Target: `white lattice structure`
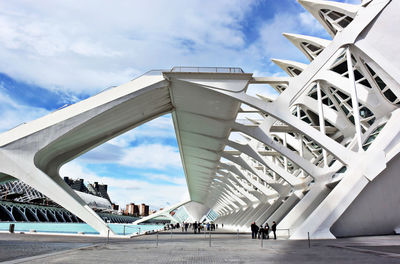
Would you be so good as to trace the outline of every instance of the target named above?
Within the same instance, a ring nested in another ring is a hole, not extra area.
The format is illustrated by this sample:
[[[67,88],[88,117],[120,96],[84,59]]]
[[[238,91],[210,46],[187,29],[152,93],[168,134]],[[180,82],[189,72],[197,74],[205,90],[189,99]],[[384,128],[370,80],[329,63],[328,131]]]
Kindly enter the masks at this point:
[[[290,77],[255,77],[236,68],[175,68],[170,71],[152,71],[126,84],[107,90],[88,99],[6,132],[0,136],[0,167],[5,179],[11,176],[23,180],[94,227],[104,235],[109,228],[59,177],[58,170],[62,165],[94,147],[139,125],[168,112],[172,114],[191,201],[201,205],[186,210],[195,221],[194,213],[206,215],[212,208],[214,220],[228,228],[246,230],[254,220],[259,224],[276,221],[279,229],[289,229],[291,239],[306,239],[308,231],[312,238],[331,238],[343,236],[393,233],[400,223],[400,211],[396,209],[400,199],[398,170],[400,163],[398,154],[400,146],[400,113],[398,109],[400,94],[400,49],[398,45],[400,1],[380,0],[365,1],[359,6],[319,0],[298,0],[302,5],[320,22],[332,37],[331,41],[293,34],[283,34],[310,59],[310,65],[284,60],[274,60]],[[263,96],[253,97],[246,92],[249,85],[268,84],[279,91],[280,95],[275,101]],[[237,115],[253,114],[244,120]],[[241,141],[232,135],[242,134]]]

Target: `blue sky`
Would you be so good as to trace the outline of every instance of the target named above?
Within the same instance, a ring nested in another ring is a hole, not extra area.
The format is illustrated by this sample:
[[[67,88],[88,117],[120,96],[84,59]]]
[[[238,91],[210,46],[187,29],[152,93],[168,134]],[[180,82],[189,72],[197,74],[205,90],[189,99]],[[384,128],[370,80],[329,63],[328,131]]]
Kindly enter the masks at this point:
[[[236,66],[260,76],[285,75],[280,69],[270,62],[271,58],[289,59],[307,63],[306,58],[282,36],[282,32],[306,34],[329,39],[328,35],[313,17],[294,0],[242,1],[238,0],[146,1],[60,1],[44,0],[34,1],[0,1],[0,131],[5,131],[21,123],[35,119],[61,107],[84,99],[110,86],[122,84],[151,69],[168,69],[174,66]],[[166,115],[133,130],[85,154],[61,168],[60,175],[75,178],[83,178],[90,182],[97,181],[108,184],[112,200],[124,206],[128,202],[147,203],[156,208],[176,203],[188,196],[173,127],[170,115]],[[258,93],[275,96],[270,89],[263,87]],[[356,0],[344,0],[341,2],[360,3]]]

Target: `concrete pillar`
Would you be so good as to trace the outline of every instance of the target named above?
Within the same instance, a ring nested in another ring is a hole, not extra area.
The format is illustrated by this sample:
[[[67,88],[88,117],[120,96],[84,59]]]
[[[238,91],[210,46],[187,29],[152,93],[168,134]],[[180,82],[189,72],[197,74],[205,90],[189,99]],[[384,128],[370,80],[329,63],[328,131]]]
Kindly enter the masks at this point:
[[[318,111],[319,117],[319,121],[320,129],[321,133],[326,134],[325,127],[325,120],[324,116],[322,99],[320,83],[321,82],[317,81],[317,91],[318,107],[319,113]],[[325,149],[324,148],[322,149],[323,161],[324,167],[328,167],[327,157],[327,153]]]
[[[357,140],[358,146],[358,150],[359,152],[363,151],[362,146],[362,136],[360,120],[359,109],[359,105],[356,86],[354,74],[353,69],[352,59],[351,57],[350,46],[346,49],[347,63],[349,78],[349,80],[351,95],[352,106],[353,110],[353,114],[355,125],[356,134],[355,136]]]

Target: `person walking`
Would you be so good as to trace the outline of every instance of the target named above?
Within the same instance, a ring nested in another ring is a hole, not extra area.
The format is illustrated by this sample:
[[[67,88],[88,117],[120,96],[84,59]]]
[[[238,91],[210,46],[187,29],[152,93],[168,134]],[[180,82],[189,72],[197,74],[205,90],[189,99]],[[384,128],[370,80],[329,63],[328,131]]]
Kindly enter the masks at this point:
[[[254,221],[251,225],[252,237],[252,239],[256,239],[257,238],[257,234],[259,229],[255,222]]]
[[[274,235],[274,239],[276,239],[276,227],[277,225],[275,221],[273,221],[273,223],[271,227],[271,229]]]
[[[264,233],[264,229],[263,225],[260,225],[260,227],[258,233],[258,239],[264,239],[265,237]]]
[[[266,238],[267,239],[269,239],[269,236],[270,228],[268,223],[266,223],[264,230],[265,230]]]
[[[197,232],[197,224],[198,226],[197,222],[197,220],[193,225],[194,234],[198,233]]]

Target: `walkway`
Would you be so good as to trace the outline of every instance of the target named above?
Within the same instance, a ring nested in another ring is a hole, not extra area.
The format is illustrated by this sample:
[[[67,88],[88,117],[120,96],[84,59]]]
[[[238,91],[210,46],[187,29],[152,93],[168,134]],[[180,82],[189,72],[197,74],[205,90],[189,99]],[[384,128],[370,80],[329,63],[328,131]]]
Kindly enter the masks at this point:
[[[308,247],[308,241],[270,240],[265,240],[261,249],[260,240],[251,240],[248,234],[240,234],[238,239],[237,234],[212,234],[211,241],[211,247],[209,247],[209,236],[173,233],[172,238],[170,233],[159,234],[159,243],[156,247],[156,235],[144,236],[129,240],[112,240],[106,245],[104,239],[96,238],[24,235],[16,234],[0,234],[0,260],[15,260],[9,263],[117,263],[319,263],[324,262],[324,264],[333,263],[400,263],[400,236],[369,237],[328,240],[311,241],[311,248]],[[41,255],[31,258],[25,258],[36,254]],[[39,254],[51,253],[46,255]]]

